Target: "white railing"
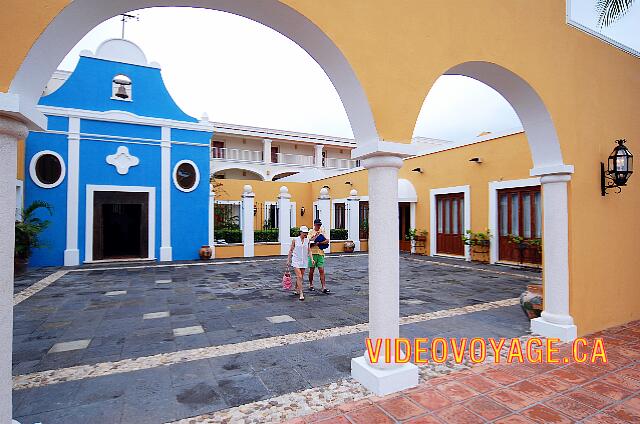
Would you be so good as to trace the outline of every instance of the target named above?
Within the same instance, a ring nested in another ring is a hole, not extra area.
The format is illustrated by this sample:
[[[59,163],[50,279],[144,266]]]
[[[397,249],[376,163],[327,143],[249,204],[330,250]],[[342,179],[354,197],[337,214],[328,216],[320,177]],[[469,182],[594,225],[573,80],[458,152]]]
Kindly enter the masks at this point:
[[[276,162],[280,164],[285,164],[305,166],[314,166],[314,156],[309,156],[296,154],[280,153],[276,153]]]
[[[240,149],[228,148],[212,147],[212,159],[225,160],[247,161],[250,162],[262,162],[263,158],[263,152],[261,151],[246,150]]]
[[[329,158],[325,158],[325,168],[346,169],[351,169],[359,166],[358,161],[350,159]]]

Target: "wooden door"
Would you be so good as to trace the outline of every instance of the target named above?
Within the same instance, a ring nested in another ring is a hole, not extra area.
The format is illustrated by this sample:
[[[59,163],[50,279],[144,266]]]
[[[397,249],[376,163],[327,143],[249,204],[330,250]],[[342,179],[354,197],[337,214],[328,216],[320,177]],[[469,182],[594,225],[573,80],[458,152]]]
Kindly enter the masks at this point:
[[[410,207],[409,203],[403,202],[399,204],[398,210],[399,212],[399,229],[400,251],[411,252],[411,243],[407,235],[410,229]]]
[[[534,264],[541,264],[541,251],[538,246],[525,243],[519,246],[511,241],[511,236],[523,237],[525,240],[540,239],[542,230],[542,214],[540,186],[499,190],[498,194],[499,226],[498,234],[499,250],[499,260],[503,261]]]
[[[277,163],[279,162],[278,159],[279,148],[275,146],[272,146],[271,149],[271,162],[273,163]]]
[[[453,194],[436,195],[436,202],[437,227],[436,240],[436,253],[464,256],[464,244],[462,240],[462,236],[465,230],[464,225],[464,193],[455,193]]]

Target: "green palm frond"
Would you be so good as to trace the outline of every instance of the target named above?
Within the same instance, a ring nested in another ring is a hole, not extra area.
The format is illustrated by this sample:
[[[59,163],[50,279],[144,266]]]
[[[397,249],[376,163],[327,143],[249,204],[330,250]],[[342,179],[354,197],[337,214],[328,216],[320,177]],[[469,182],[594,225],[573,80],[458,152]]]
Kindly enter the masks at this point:
[[[635,0],[597,0],[596,7],[599,16],[598,19],[598,26],[601,28],[607,27],[618,20],[625,15],[633,4]]]

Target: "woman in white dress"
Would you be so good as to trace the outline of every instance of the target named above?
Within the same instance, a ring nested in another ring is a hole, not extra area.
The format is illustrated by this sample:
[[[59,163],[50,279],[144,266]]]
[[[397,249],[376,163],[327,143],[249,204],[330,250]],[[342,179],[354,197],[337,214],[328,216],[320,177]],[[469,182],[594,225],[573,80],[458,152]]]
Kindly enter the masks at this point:
[[[291,246],[288,254],[287,265],[290,265],[294,268],[296,276],[296,294],[299,294],[299,300],[303,302],[304,298],[302,287],[304,276],[308,263],[316,264],[314,260],[309,247],[309,240],[307,237],[309,230],[305,225],[300,228],[300,236],[292,239]]]

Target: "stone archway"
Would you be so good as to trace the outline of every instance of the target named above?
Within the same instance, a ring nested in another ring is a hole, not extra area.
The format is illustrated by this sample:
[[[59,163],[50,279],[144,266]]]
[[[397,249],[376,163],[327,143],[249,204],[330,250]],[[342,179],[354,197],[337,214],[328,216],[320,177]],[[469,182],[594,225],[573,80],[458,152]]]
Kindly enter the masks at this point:
[[[540,177],[542,188],[543,204],[548,206],[543,209],[543,237],[544,249],[543,254],[544,274],[545,308],[541,318],[533,320],[531,325],[534,332],[551,337],[557,337],[565,341],[571,340],[577,337],[577,329],[569,312],[569,264],[568,241],[568,205],[567,186],[573,172],[573,166],[564,163],[555,127],[547,108],[538,94],[524,79],[508,69],[494,63],[479,61],[460,63],[446,71],[443,75],[459,75],[469,77],[489,86],[503,96],[512,106],[524,127],[534,166],[530,171],[531,177]]]
[[[99,0],[77,0],[69,3],[50,23],[32,46],[13,79],[7,93],[0,93],[0,156],[10,164],[0,170],[0,203],[6,206],[0,209],[0,228],[11,228],[15,217],[14,192],[16,170],[17,140],[25,137],[27,128],[40,129],[47,127],[46,118],[36,107],[46,83],[68,51],[86,34],[100,23],[112,17],[136,9],[166,6],[198,7],[227,12],[256,21],[286,36],[306,51],[320,66],[330,79],[343,103],[355,137],[359,142],[376,143],[379,138],[367,97],[351,66],[335,43],[309,19],[280,1],[273,0],[115,0],[106,2]],[[3,231],[0,235],[0,280],[3,288],[0,293],[0,339],[6,341],[12,339],[12,315],[11,290],[14,235],[12,231]],[[0,421],[9,423],[11,416],[11,365],[12,343],[4,342],[0,348]]]

